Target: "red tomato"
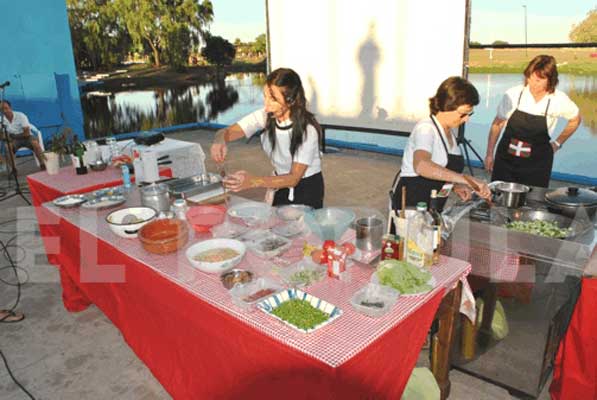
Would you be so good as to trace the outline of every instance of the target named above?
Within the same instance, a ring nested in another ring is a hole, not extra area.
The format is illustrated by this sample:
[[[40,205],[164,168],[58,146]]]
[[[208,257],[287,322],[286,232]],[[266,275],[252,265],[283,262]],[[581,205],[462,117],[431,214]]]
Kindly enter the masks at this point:
[[[342,247],[348,255],[351,255],[355,253],[356,249],[355,245],[349,242],[347,242],[342,244]]]
[[[311,257],[313,261],[314,262],[320,264],[326,263],[327,261],[327,254],[325,251],[318,249],[319,250],[315,250],[311,253]]]
[[[326,253],[330,248],[334,248],[336,247],[336,243],[332,240],[325,240],[323,244],[323,249]]]

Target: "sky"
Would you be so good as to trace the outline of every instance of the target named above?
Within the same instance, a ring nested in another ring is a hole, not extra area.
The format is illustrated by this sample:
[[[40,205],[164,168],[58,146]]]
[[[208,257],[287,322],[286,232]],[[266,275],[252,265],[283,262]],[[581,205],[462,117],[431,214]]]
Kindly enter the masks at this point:
[[[485,44],[489,44],[496,40],[502,40],[512,43],[525,43],[524,13],[526,4],[527,18],[527,29],[528,43],[556,43],[569,42],[568,35],[573,24],[581,22],[592,8],[597,7],[597,0],[471,0],[472,4],[471,17],[471,41],[476,41]],[[251,41],[257,36],[266,31],[265,16],[265,0],[212,0],[215,16],[210,28],[212,34],[224,37],[232,43],[238,37],[244,42]],[[351,1],[363,1],[361,0],[344,0],[346,5]]]

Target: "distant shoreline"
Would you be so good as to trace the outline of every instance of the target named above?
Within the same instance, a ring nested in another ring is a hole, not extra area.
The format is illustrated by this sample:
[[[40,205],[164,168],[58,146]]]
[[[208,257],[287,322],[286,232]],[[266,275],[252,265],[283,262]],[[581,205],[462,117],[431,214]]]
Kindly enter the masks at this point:
[[[179,71],[169,66],[164,66],[156,68],[143,64],[138,64],[128,68],[125,72],[111,73],[109,77],[101,78],[101,83],[95,84],[91,83],[85,91],[89,91],[100,89],[103,91],[114,92],[128,90],[140,90],[164,87],[164,85],[173,86],[185,86],[202,84],[212,82],[217,79],[218,72],[215,66],[196,66],[188,67],[183,71]],[[224,76],[228,73],[266,73],[266,63],[263,61],[256,63],[237,63],[229,66],[225,66],[220,69],[219,74]]]

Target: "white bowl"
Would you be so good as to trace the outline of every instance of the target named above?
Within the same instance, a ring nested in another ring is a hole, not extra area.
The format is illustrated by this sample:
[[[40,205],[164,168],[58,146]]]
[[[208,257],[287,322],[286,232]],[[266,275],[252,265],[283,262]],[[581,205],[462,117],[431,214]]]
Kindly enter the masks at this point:
[[[220,273],[230,270],[240,262],[246,252],[246,248],[245,244],[237,240],[221,238],[222,239],[211,239],[197,243],[189,247],[186,251],[186,256],[190,263],[196,268],[208,273]],[[194,257],[200,253],[205,251],[219,248],[229,248],[234,250],[239,253],[237,256],[220,262],[208,262],[195,260]]]
[[[128,208],[120,209],[112,212],[106,216],[106,221],[110,227],[111,230],[117,235],[124,238],[137,238],[139,229],[152,220],[157,217],[157,213],[153,208],[147,207],[130,207]],[[123,223],[123,218],[127,215],[133,215],[141,221],[131,223]]]

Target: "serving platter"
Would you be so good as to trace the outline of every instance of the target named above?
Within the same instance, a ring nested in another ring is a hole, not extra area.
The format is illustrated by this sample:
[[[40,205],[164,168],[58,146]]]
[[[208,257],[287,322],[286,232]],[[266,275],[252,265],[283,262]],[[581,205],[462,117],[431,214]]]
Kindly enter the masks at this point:
[[[88,199],[85,195],[77,194],[72,195],[67,195],[54,199],[52,202],[55,206],[63,208],[72,208],[77,207],[84,203],[88,201]]]

